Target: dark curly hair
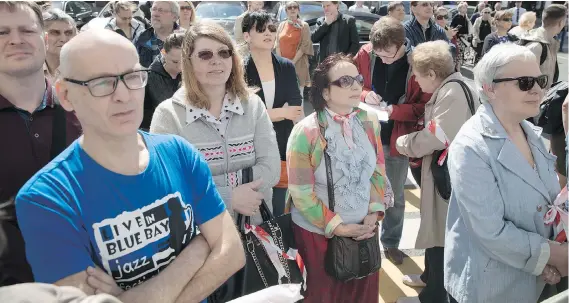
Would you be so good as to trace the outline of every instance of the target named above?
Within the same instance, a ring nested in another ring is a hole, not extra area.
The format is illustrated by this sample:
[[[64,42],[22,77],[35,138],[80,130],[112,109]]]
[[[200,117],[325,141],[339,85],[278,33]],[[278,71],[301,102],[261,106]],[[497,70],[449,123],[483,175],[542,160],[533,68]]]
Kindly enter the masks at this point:
[[[250,12],[246,13],[243,19],[242,24],[242,29],[243,33],[250,32],[254,27],[257,32],[264,32],[268,23],[272,21],[275,23],[272,17],[268,12],[262,10],[255,12]]]
[[[323,90],[329,87],[331,80],[329,77],[329,71],[339,63],[342,62],[347,62],[355,65],[353,58],[342,53],[337,53],[329,56],[318,65],[315,69],[313,73],[312,87],[311,87],[309,99],[315,111],[321,111],[325,109],[327,102],[322,96]]]

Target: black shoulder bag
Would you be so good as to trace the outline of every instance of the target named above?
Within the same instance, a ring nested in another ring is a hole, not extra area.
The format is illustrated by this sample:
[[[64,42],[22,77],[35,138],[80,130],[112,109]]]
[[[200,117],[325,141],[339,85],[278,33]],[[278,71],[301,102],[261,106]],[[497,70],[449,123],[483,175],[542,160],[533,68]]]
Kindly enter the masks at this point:
[[[236,224],[242,240],[243,246],[245,248],[246,262],[245,267],[231,277],[208,298],[208,302],[216,303],[219,302],[226,302],[282,283],[287,284],[294,284],[305,283],[301,270],[295,260],[286,259],[279,254],[279,261],[285,270],[285,276],[279,279],[279,275],[276,269],[267,253],[266,249],[256,236],[250,232],[246,233],[245,228],[245,224],[250,224],[250,217],[239,214],[236,219]],[[296,245],[292,229],[292,220],[290,214],[285,214],[278,217],[274,217],[264,200],[259,207],[260,213],[263,219],[263,223],[258,226],[273,238],[277,246],[286,253],[291,248],[296,248]],[[253,182],[253,171],[251,167],[243,170],[242,174],[243,184]]]
[[[442,154],[446,149],[436,151],[432,154],[431,169],[432,174],[436,190],[443,199],[449,201],[452,189],[450,178],[447,165],[448,155],[446,157],[444,161],[440,166],[438,163],[438,161]],[[473,97],[469,87],[461,80],[453,79],[444,84],[454,82],[460,84],[466,96],[467,101],[471,114],[474,115],[475,114],[475,110]]]
[[[381,264],[381,258],[378,235],[375,235],[368,239],[357,241],[351,238],[335,236],[329,240],[325,258],[325,269],[328,275],[329,275],[337,280],[346,282],[355,279],[363,278],[379,271]],[[329,207],[333,213],[335,205],[334,187],[330,157],[327,152],[327,148],[325,148],[323,154],[325,161],[327,180],[327,184]],[[324,129],[320,127],[321,134],[324,138]]]

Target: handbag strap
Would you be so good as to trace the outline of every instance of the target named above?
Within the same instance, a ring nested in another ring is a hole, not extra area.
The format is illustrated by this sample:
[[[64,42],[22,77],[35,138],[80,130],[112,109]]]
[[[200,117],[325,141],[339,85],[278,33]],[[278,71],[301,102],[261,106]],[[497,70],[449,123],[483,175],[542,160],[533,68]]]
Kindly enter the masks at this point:
[[[327,185],[328,197],[329,207],[330,211],[334,212],[335,204],[334,186],[332,172],[331,163],[331,159],[327,152],[327,148],[328,144],[326,144],[326,146],[323,151],[323,154],[325,162],[327,181]],[[324,127],[320,124],[320,132],[325,141],[325,131]]]
[[[473,115],[475,114],[474,99],[472,93],[470,89],[466,84],[466,83],[461,80],[457,79],[452,79],[445,83],[445,84],[449,83],[454,82],[458,83],[462,88],[466,96],[468,105],[472,116]]]
[[[66,131],[66,114],[64,110],[60,104],[55,104],[53,117],[52,124],[52,138],[50,154],[50,159],[54,159],[58,155],[66,148],[66,140],[67,136]]]

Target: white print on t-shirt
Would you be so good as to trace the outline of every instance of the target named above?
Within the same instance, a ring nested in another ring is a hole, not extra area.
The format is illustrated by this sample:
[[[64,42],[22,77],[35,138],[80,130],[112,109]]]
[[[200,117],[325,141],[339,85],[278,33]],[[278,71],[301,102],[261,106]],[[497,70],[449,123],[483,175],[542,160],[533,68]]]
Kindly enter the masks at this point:
[[[184,203],[180,193],[176,192],[140,209],[129,212],[124,212],[114,218],[108,218],[92,226],[102,264],[107,273],[112,276],[121,288],[128,289],[142,283],[157,274],[173,260],[199,231],[195,225],[193,213],[191,205]]]

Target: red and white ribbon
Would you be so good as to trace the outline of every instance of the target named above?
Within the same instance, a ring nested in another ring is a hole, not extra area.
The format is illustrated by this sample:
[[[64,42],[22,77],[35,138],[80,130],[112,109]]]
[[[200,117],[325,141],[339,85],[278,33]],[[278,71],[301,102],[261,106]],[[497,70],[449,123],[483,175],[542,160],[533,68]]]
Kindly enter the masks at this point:
[[[437,162],[439,166],[442,166],[447,156],[448,152],[448,148],[450,144],[448,138],[442,129],[435,121],[436,120],[430,120],[427,126],[427,128],[431,134],[432,134],[441,142],[445,145],[445,149],[441,154]]]
[[[553,204],[548,206],[550,208],[546,213],[544,217],[544,221],[546,225],[550,225],[554,224],[555,241],[561,243],[567,241],[568,215],[569,202],[568,199],[568,190],[565,186],[558,195],[555,200]]]
[[[280,254],[284,259],[297,261],[296,262],[299,268],[303,277],[303,290],[306,291],[306,287],[307,273],[305,265],[301,256],[296,249],[290,248],[286,253],[277,246],[272,236],[259,226],[253,225],[245,224],[245,232],[246,234],[251,232],[263,245],[266,250],[273,265],[277,271],[279,278],[279,284],[282,284],[281,279],[286,276],[284,266],[280,261],[277,254]]]

